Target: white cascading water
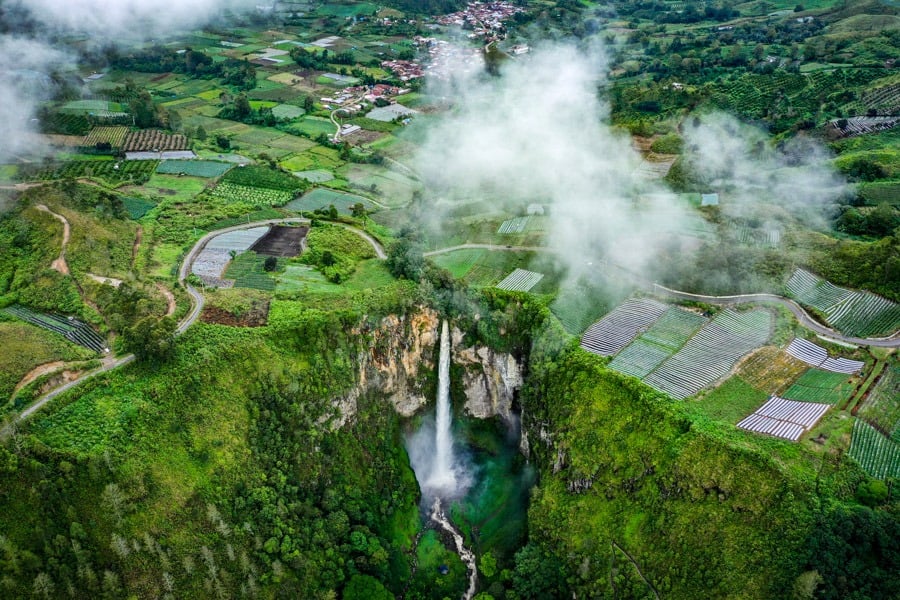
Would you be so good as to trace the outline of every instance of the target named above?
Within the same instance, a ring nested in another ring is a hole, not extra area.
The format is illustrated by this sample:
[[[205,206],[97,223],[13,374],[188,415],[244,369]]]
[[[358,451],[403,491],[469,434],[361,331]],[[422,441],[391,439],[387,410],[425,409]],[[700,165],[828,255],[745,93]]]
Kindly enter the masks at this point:
[[[475,594],[477,583],[477,568],[475,554],[465,547],[463,537],[450,521],[443,509],[442,502],[461,497],[465,494],[470,482],[470,477],[464,468],[457,464],[454,456],[450,399],[450,375],[451,339],[448,322],[444,321],[441,327],[437,402],[433,433],[430,424],[426,424],[407,441],[411,463],[422,488],[423,499],[430,503],[430,518],[439,527],[449,534],[462,561],[466,565],[468,584],[462,600],[471,600]]]
[[[440,349],[438,379],[438,388],[435,427],[435,452],[434,459],[426,487],[434,491],[434,495],[451,494],[456,490],[456,476],[454,470],[453,443],[451,428],[450,389],[450,339],[448,322],[443,320],[440,341]]]

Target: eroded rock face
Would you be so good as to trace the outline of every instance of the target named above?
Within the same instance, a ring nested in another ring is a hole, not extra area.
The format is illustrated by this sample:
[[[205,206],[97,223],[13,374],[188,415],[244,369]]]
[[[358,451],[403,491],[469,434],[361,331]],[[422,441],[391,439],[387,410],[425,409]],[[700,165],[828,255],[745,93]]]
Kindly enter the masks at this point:
[[[510,422],[513,401],[516,393],[523,383],[522,367],[512,355],[505,353],[498,353],[488,347],[480,346],[461,348],[454,346],[453,355],[454,363],[464,366],[463,385],[466,398],[465,409],[468,414],[476,418],[483,419],[498,416]]]
[[[392,315],[382,319],[374,328],[363,327],[354,333],[368,340],[369,349],[358,356],[357,386],[333,401],[337,416],[332,424],[339,429],[356,414],[358,400],[365,392],[378,390],[386,394],[394,409],[404,417],[412,416],[432,400],[422,387],[426,374],[434,370],[438,351],[440,319],[437,313],[430,309],[422,309],[405,317]],[[463,333],[454,326],[452,333],[453,363],[464,366],[463,385],[466,397],[465,406],[467,413],[477,418],[489,418],[497,415],[509,421],[515,394],[523,382],[522,367],[512,355],[496,352],[484,346],[462,347]]]

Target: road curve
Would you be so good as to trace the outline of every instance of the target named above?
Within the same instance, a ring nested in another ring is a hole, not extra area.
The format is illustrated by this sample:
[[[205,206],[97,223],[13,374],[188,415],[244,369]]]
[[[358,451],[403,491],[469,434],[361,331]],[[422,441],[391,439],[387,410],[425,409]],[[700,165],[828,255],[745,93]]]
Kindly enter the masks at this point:
[[[483,249],[491,251],[524,251],[547,252],[557,252],[554,248],[543,246],[520,246],[502,245],[479,243],[468,243],[460,245],[442,248],[422,253],[426,257],[434,256],[460,250],[471,249]]]
[[[794,315],[802,326],[825,338],[839,342],[876,347],[891,348],[900,348],[900,331],[889,337],[881,338],[860,338],[844,335],[823,325],[814,319],[797,303],[790,299],[773,294],[748,294],[728,296],[713,296],[694,294],[671,289],[653,282],[653,288],[656,293],[678,299],[702,302],[717,305],[740,304],[763,302],[773,302],[785,307]]]
[[[205,303],[204,295],[192,285],[186,281],[194,262],[199,254],[212,239],[225,233],[268,225],[291,223],[310,223],[309,219],[301,218],[284,218],[251,222],[213,231],[200,238],[186,255],[178,271],[178,280],[186,289],[192,300],[191,310],[178,324],[175,334],[179,336],[186,332],[199,318]],[[132,354],[128,354],[83,374],[79,378],[51,390],[39,398],[31,405],[20,413],[13,423],[7,424],[0,432],[0,438],[8,437],[15,425],[28,419],[56,397],[89,379],[133,362],[136,357]],[[336,224],[352,232],[369,242],[379,259],[386,259],[387,255],[382,244],[369,234],[355,227],[341,223]]]
[[[689,293],[665,287],[654,282],[651,285],[656,293],[678,299],[719,305],[742,304],[761,302],[773,302],[785,307],[794,315],[802,326],[828,340],[864,346],[888,348],[900,348],[900,331],[883,338],[860,338],[844,335],[819,323],[811,316],[795,301],[778,295],[765,293],[722,296],[713,296]],[[469,243],[460,245],[442,248],[423,253],[425,258],[464,249],[484,249],[492,251],[531,251],[556,252],[554,248],[531,246],[510,246],[476,243]],[[630,272],[624,271],[628,276],[645,284],[650,284],[650,282],[642,280]]]

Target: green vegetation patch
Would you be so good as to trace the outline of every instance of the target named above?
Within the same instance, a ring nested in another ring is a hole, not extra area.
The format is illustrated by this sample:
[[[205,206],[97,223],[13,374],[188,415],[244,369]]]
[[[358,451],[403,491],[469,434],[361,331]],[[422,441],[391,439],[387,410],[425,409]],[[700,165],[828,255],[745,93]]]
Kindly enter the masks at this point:
[[[849,382],[850,376],[845,374],[837,373],[810,368],[789,388],[781,395],[786,399],[834,404],[848,399],[854,388],[853,383]]]
[[[900,477],[900,444],[880,432],[862,420],[857,420],[854,424],[850,449],[848,453],[868,474],[877,479],[896,478]]]
[[[872,389],[858,413],[859,417],[864,419],[892,437],[894,441],[900,443],[900,366],[894,364],[885,369],[883,374],[876,386]]]
[[[370,201],[363,197],[352,194],[336,191],[325,188],[315,188],[299,198],[288,203],[285,208],[296,211],[312,211],[323,208],[326,209],[333,205],[340,212],[346,214],[352,213],[350,207],[361,202],[368,209],[374,208]]]
[[[275,291],[276,283],[272,273],[265,271],[264,266],[267,257],[249,251],[237,255],[229,264],[224,274],[224,279],[231,279],[235,281],[234,286],[240,288],[246,288],[267,291]]]
[[[293,192],[303,188],[303,182],[286,172],[255,165],[248,165],[230,170],[222,180],[223,182],[246,186],[263,188]]]
[[[143,198],[130,196],[128,197],[122,197],[121,199],[126,211],[131,219],[138,220],[144,216],[149,211],[156,206],[155,202]]]
[[[4,348],[0,355],[0,398],[4,402],[10,397],[16,384],[29,372],[39,365],[57,361],[68,361],[88,359],[95,356],[93,352],[72,343],[61,336],[27,323],[7,321],[5,316],[0,316],[0,348]]]
[[[694,403],[699,411],[712,419],[728,423],[735,424],[753,412],[769,398],[770,394],[759,390],[752,386],[739,376],[732,376],[719,386],[700,398]]]
[[[233,164],[224,162],[196,160],[168,160],[166,161],[161,161],[156,170],[157,173],[164,174],[172,174],[176,175],[181,174],[197,177],[210,178],[221,176],[234,166]]]

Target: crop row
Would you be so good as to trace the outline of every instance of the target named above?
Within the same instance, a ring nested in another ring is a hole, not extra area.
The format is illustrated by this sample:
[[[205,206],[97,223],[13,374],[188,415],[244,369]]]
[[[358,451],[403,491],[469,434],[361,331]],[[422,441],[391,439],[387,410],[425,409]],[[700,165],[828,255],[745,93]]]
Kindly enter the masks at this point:
[[[859,416],[877,425],[883,430],[890,433],[895,441],[900,442],[900,394],[900,367],[892,366],[886,369],[881,379],[871,391],[859,412]]]
[[[121,147],[128,132],[127,127],[94,127],[84,140],[83,145],[93,147],[99,144],[109,144],[110,148],[117,149]]]
[[[96,352],[101,352],[105,349],[106,343],[90,326],[76,319],[53,315],[49,315],[34,311],[21,306],[12,306],[3,310],[5,313],[42,328],[60,334],[70,341],[85,347]]]
[[[804,376],[784,392],[783,397],[794,400],[803,401],[819,402],[831,404],[836,404],[848,398],[853,390],[853,385],[848,383],[845,378],[836,384],[830,384],[823,382],[818,384],[814,381],[805,381],[810,374],[816,374],[835,375],[814,369],[810,369]]]
[[[166,160],[161,162],[156,172],[162,174],[180,174],[191,176],[206,178],[214,178],[222,175],[234,166],[229,163],[215,161],[193,160]]]
[[[543,279],[544,275],[540,273],[533,272],[523,269],[517,268],[496,285],[497,288],[512,291],[521,291],[525,292],[529,291]]]
[[[605,356],[609,356],[617,353],[633,340],[638,334],[657,320],[667,309],[666,305],[651,299],[636,298],[627,301],[589,328],[582,337],[581,347],[590,352]]]
[[[151,151],[156,152],[185,150],[189,149],[189,144],[187,139],[184,135],[178,134],[170,134],[161,130],[143,130],[129,133],[126,137],[124,143],[123,151],[128,152],[134,152]]]
[[[288,173],[255,165],[249,165],[233,169],[224,176],[223,182],[239,185],[277,190],[293,193],[304,188],[304,182],[298,178]]]
[[[101,161],[75,161],[59,164],[32,166],[28,165],[21,167],[17,175],[18,179],[40,181],[87,177],[100,177],[112,183],[127,181],[132,181],[140,183],[148,180],[158,165],[158,161],[123,161],[103,160]]]
[[[645,381],[649,385],[677,399],[682,399],[692,395],[726,375],[738,360],[747,353],[765,343],[771,334],[772,322],[771,314],[761,309],[739,313],[726,309],[707,324],[676,353],[648,376]]]
[[[870,476],[881,479],[900,477],[900,445],[888,438],[868,424],[861,420],[857,420],[854,424],[850,449],[848,453]]]
[[[244,202],[255,207],[276,206],[281,206],[291,201],[294,196],[294,192],[242,185],[226,182],[221,182],[211,191],[212,195],[231,202]]]
[[[836,286],[802,269],[797,269],[787,283],[787,290],[794,298],[822,312],[830,324],[846,334],[862,336],[891,333],[900,327],[900,305],[879,296],[866,292],[853,291]]]
[[[777,394],[794,382],[808,367],[805,363],[791,356],[777,347],[768,346],[761,349],[750,357],[741,365],[740,374],[742,378],[755,388],[765,392]]]

